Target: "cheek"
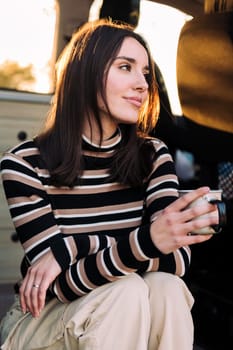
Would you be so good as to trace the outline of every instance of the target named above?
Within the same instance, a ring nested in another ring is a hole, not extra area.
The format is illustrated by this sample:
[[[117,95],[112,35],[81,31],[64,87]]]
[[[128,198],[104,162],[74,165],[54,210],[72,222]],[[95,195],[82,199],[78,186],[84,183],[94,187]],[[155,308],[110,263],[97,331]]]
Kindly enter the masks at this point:
[[[115,94],[120,94],[123,90],[126,87],[127,83],[126,79],[121,75],[117,74],[115,71],[109,73],[106,83],[106,96],[111,96],[111,97]]]

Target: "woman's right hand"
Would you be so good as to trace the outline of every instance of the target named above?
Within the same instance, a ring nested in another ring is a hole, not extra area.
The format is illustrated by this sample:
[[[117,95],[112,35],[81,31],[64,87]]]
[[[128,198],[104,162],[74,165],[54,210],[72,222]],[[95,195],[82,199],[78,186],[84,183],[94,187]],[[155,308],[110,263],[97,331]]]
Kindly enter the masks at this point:
[[[164,254],[168,254],[180,248],[180,247],[203,242],[211,238],[213,235],[190,235],[189,233],[195,230],[209,226],[216,225],[218,224],[218,215],[209,216],[198,218],[200,216],[217,210],[216,205],[208,203],[207,200],[202,206],[194,206],[191,208],[187,208],[187,206],[200,197],[205,195],[210,191],[209,187],[201,187],[184,195],[165,208],[151,225],[151,238],[156,247]]]
[[[60,265],[58,264],[51,251],[48,251],[34,263],[29,268],[25,277],[24,278],[19,291],[21,308],[23,313],[27,312],[31,312],[33,317],[39,317],[40,313],[45,305],[46,293],[50,285],[60,273],[61,271]]]

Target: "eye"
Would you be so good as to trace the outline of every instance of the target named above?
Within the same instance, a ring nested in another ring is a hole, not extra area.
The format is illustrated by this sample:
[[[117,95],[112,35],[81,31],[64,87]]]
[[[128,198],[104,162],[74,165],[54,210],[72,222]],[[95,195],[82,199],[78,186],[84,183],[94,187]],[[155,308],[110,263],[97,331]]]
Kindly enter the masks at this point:
[[[131,65],[126,63],[124,64],[122,64],[118,67],[122,70],[129,71],[131,71]]]

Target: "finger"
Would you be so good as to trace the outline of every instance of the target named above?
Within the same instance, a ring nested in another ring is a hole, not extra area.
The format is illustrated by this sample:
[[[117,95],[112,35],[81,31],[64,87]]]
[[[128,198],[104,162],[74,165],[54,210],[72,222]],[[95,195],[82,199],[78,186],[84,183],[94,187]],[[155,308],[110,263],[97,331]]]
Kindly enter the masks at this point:
[[[41,282],[38,292],[38,309],[39,315],[44,307],[46,298],[46,293],[49,286],[48,285],[48,284],[44,278]]]
[[[190,232],[194,232],[204,228],[211,227],[212,225],[216,225],[218,222],[218,217],[215,215],[202,215],[197,217],[192,220],[188,221],[182,225],[182,232],[186,232],[186,234]]]
[[[44,307],[45,303],[47,290],[49,287],[50,282],[48,278],[46,277],[46,273],[42,278],[41,282],[36,285],[37,284],[33,284],[32,293],[32,310],[34,317],[39,317],[39,316],[41,312]],[[37,279],[38,281],[38,276]]]
[[[177,220],[178,218],[182,221],[185,222],[190,221],[199,217],[203,217],[203,215],[207,215],[205,217],[210,219],[208,226],[214,224],[218,224],[218,213],[217,206],[204,201],[200,203],[200,204],[186,209],[177,214]],[[217,215],[211,215],[211,213],[215,213]],[[214,223],[213,221],[214,218]]]
[[[33,304],[33,310],[35,317],[39,317],[40,314],[42,310],[43,309],[45,304],[46,294],[48,288],[48,284],[47,284],[45,279],[43,279],[40,284],[40,285],[37,289],[35,293],[36,297],[37,298],[32,300],[36,301]]]
[[[33,278],[33,282],[31,286],[31,295],[30,293],[31,301],[31,312],[34,317],[39,317],[40,311],[40,300],[42,285],[43,278],[43,274],[36,269],[36,272],[32,274]]]
[[[205,186],[204,186],[189,192],[180,197],[166,208],[163,210],[167,212],[178,211],[184,210],[188,205],[200,197],[201,197],[209,193],[210,189],[209,187]]]
[[[25,313],[29,311],[30,313],[31,311],[31,300],[30,293],[31,295],[32,282],[29,277],[30,276],[26,275],[20,288],[20,301],[22,312]]]
[[[39,317],[40,312],[39,309],[39,302],[40,286],[40,282],[35,282],[37,283],[33,283],[31,290],[30,299],[31,297],[31,312],[34,317]]]
[[[37,308],[37,292],[34,290],[38,288],[33,287],[33,285],[35,286],[39,285],[40,276],[36,277],[37,273],[34,271],[33,267],[29,267],[29,268],[21,286],[20,291],[20,300],[22,311],[25,313],[27,311],[31,312],[33,316],[35,315],[35,311]]]
[[[186,243],[183,245],[188,245],[188,246],[199,243],[203,243],[203,242],[207,241],[213,237],[213,235],[209,235],[205,234],[206,235],[191,235],[187,236]]]

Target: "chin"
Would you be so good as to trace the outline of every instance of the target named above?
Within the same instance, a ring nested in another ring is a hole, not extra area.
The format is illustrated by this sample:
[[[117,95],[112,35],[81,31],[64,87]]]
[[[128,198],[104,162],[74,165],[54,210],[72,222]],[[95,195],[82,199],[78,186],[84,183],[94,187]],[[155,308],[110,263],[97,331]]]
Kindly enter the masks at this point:
[[[118,118],[115,120],[119,123],[124,124],[136,124],[138,121],[138,116],[134,118],[132,118],[132,114],[128,119],[125,115],[124,118]]]

